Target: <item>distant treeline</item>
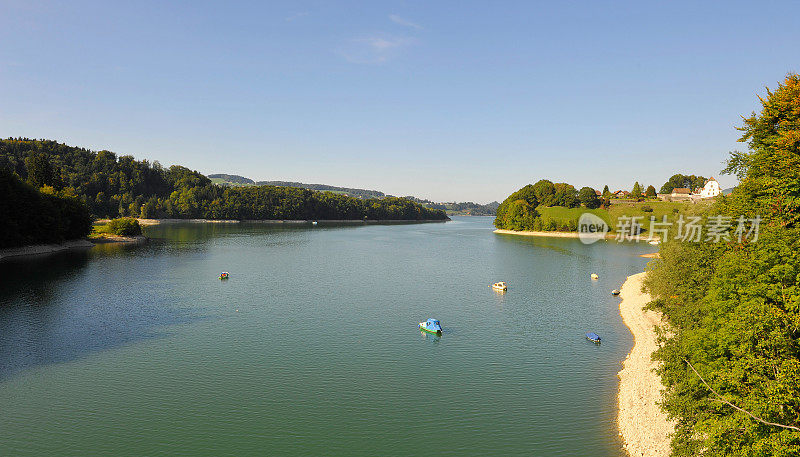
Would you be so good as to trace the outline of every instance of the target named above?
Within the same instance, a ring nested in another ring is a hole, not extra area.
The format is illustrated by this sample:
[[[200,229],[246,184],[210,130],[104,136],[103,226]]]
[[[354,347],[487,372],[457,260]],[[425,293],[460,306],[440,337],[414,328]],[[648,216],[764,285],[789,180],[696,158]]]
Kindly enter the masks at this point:
[[[44,187],[42,191],[24,182],[7,168],[0,167],[0,203],[0,248],[5,248],[36,244],[60,243],[67,240],[85,237],[91,231],[91,218],[87,209],[77,198],[58,193],[51,187]]]
[[[374,199],[386,197],[384,193],[379,191],[356,188],[350,188],[321,184],[310,184],[298,182],[284,181],[256,181],[239,175],[223,174],[219,173],[207,175],[217,184],[225,186],[262,186],[264,185],[286,187],[293,187],[319,191],[328,191],[342,194],[353,197],[364,199]]]
[[[51,186],[56,190],[76,195],[95,217],[194,218],[251,220],[264,219],[299,219],[446,220],[445,211],[434,210],[404,199],[395,198],[373,199],[360,199],[330,192],[320,192],[292,187],[269,186],[225,187],[214,185],[208,177],[184,167],[176,165],[164,169],[157,161],[136,160],[131,156],[118,156],[108,151],[97,152],[52,141],[20,138],[0,140],[0,167],[11,171],[26,180],[33,176],[37,186]],[[35,164],[34,169],[25,163]]]
[[[435,202],[425,199],[421,199],[411,196],[405,197],[406,198],[421,204],[429,208],[444,210],[449,214],[477,216],[492,216],[496,215],[496,211],[500,203],[495,201],[487,204],[479,204],[472,202]]]

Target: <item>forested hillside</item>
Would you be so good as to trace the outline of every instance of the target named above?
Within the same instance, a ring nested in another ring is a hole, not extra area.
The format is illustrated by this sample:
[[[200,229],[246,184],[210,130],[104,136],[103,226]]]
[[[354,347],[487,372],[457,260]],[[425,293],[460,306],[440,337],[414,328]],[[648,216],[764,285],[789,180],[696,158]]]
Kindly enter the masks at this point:
[[[108,151],[92,151],[47,140],[13,139],[0,140],[0,167],[10,170],[26,180],[31,172],[25,160],[34,158],[36,163],[53,171],[45,185],[74,194],[87,205],[91,213],[97,217],[114,217],[125,216],[151,218],[265,219],[360,219],[383,220],[443,220],[447,218],[444,211],[433,210],[404,199],[395,198],[373,199],[357,199],[334,193],[279,186],[225,187],[214,185],[208,177],[177,164],[166,169],[158,163],[135,159],[131,156],[118,156]]]
[[[91,220],[88,210],[78,199],[57,192],[51,187],[44,187],[42,192],[30,184],[24,183],[8,169],[0,167],[0,192],[3,196],[0,200],[0,248],[16,247],[25,245],[59,243],[67,240],[83,238],[90,232]]]
[[[707,238],[698,242],[678,241],[674,230],[660,250],[662,260],[651,264],[646,286],[655,299],[650,306],[663,312],[669,325],[670,335],[664,335],[663,346],[654,356],[664,363],[660,373],[666,387],[664,404],[667,411],[679,421],[673,442],[673,456],[800,456],[800,77],[790,74],[779,87],[762,98],[763,111],[745,118],[740,141],[748,144],[749,151],[732,153],[727,172],[737,174],[742,183],[728,196],[721,197],[706,216],[732,222],[732,228],[719,239]],[[739,231],[739,220],[747,221]]]

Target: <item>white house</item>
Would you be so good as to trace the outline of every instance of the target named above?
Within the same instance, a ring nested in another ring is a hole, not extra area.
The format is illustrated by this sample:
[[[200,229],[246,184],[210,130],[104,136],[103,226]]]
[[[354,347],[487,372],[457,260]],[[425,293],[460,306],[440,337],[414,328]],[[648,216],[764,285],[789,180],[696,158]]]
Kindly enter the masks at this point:
[[[719,184],[712,176],[705,184],[703,188],[699,190],[698,194],[701,199],[712,198],[720,195],[721,191]]]

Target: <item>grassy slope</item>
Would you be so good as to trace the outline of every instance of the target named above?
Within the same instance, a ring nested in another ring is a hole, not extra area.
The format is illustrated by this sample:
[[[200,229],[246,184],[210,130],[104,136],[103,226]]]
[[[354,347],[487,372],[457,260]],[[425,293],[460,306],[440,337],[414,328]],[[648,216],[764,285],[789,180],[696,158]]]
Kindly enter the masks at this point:
[[[590,212],[605,220],[614,231],[620,216],[643,216],[639,222],[645,230],[649,230],[649,220],[652,215],[659,221],[665,214],[668,221],[674,224],[680,214],[694,213],[699,208],[709,205],[710,201],[696,203],[680,202],[667,202],[655,200],[650,200],[643,202],[636,202],[614,199],[609,210],[598,209],[590,210],[583,208],[549,207],[542,207],[536,208],[543,219],[553,219],[560,222],[565,222],[571,220],[576,220],[585,212]],[[646,205],[654,210],[648,213],[641,209]],[[676,208],[678,212],[674,212]]]

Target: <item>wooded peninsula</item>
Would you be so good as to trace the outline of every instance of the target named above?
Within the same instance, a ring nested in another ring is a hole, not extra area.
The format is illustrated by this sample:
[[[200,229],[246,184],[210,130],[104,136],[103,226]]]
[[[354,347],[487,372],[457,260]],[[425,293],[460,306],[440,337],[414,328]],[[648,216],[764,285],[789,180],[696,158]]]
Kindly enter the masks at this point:
[[[0,139],[0,190],[5,191],[6,198],[0,204],[0,212],[7,228],[0,236],[0,248],[40,243],[51,243],[84,236],[89,233],[91,218],[139,217],[144,218],[259,220],[379,220],[440,221],[449,219],[444,211],[429,208],[406,199],[393,197],[361,199],[330,192],[270,185],[242,187],[217,186],[203,174],[178,165],[165,168],[158,163],[135,159],[131,156],[119,156],[106,150],[97,152],[48,140],[35,140],[24,138]]]

